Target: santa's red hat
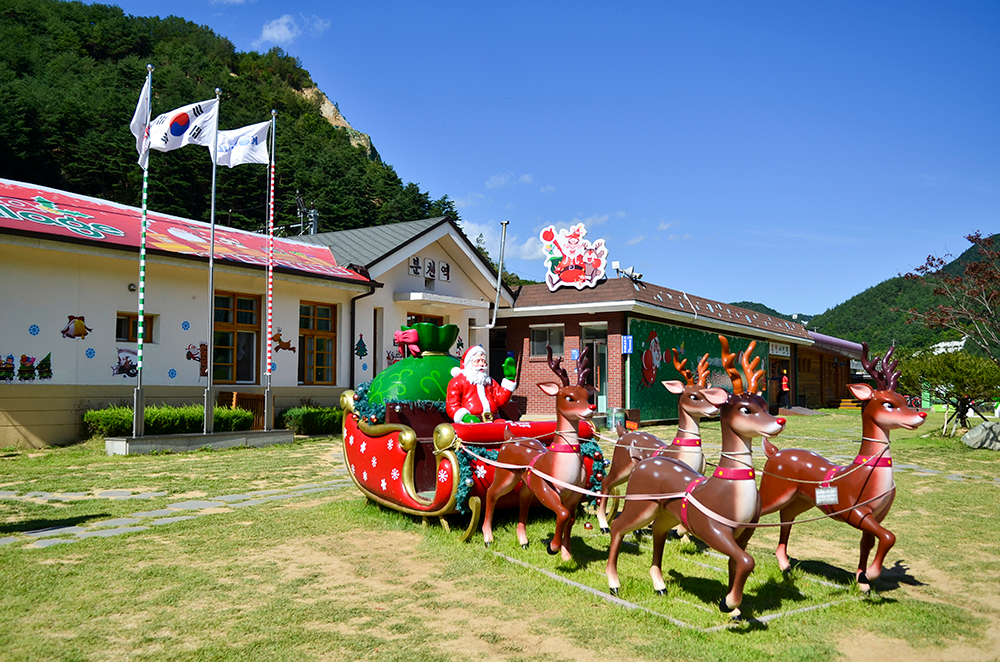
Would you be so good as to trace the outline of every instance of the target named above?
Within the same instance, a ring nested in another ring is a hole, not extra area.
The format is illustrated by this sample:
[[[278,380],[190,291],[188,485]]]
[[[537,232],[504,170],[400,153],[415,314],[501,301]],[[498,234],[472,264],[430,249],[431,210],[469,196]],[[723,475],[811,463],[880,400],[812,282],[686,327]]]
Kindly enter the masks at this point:
[[[648,336],[647,341],[648,342],[650,342],[657,337],[657,335],[655,331],[651,331]]]
[[[467,366],[469,361],[476,356],[481,354],[485,359],[486,355],[486,350],[480,345],[473,345],[468,348],[461,357],[459,366],[452,369],[452,376],[457,375],[458,371],[465,369]]]

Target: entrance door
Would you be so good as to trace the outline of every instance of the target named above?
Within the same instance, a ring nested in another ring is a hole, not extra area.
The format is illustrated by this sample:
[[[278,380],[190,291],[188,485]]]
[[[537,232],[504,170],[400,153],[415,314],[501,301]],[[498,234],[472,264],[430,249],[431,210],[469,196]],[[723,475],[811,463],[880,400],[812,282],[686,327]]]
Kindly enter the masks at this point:
[[[590,359],[590,371],[585,382],[598,390],[597,394],[590,398],[591,404],[596,404],[598,413],[606,413],[608,398],[608,363],[607,330],[606,326],[582,326],[582,344],[589,349],[588,355]]]

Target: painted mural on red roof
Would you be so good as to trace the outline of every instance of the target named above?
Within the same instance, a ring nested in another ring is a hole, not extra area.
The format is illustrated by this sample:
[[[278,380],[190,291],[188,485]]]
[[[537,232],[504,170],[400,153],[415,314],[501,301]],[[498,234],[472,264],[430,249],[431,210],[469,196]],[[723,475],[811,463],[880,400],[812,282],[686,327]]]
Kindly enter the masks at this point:
[[[64,239],[80,240],[100,244],[139,248],[141,239],[141,210],[110,202],[44,187],[0,179],[0,228]],[[211,231],[209,224],[148,211],[147,216],[146,249],[208,258]],[[367,278],[338,265],[327,247],[280,238],[274,238],[274,267],[368,283]],[[215,225],[215,259],[263,266],[267,264],[267,236]]]

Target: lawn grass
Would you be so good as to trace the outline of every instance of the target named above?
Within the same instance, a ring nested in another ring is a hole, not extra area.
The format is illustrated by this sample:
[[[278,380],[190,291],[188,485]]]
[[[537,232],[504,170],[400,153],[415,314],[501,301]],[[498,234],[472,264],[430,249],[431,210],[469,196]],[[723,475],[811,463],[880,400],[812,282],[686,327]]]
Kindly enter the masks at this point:
[[[852,583],[860,534],[843,523],[824,521],[795,526],[788,551],[800,561],[786,578],[773,557],[778,529],[759,529],[748,547],[758,564],[747,585],[743,610],[750,620],[733,626],[715,607],[726,590],[726,561],[694,542],[670,541],[663,557],[668,596],[654,597],[649,576],[650,539],[629,537],[620,558],[621,598],[644,609],[627,609],[547,575],[543,570],[606,595],[607,536],[599,533],[595,516],[584,514],[574,529],[572,562],[547,555],[540,541],[552,534],[553,518],[544,508],[531,511],[528,550],[516,544],[514,512],[497,513],[494,545],[486,550],[477,535],[466,545],[456,538],[468,519],[451,517],[452,530],[369,503],[344,479],[337,439],[317,439],[266,448],[127,457],[104,455],[102,440],[42,452],[0,448],[0,488],[19,497],[0,499],[0,538],[17,538],[0,549],[0,660],[25,660],[765,660],[867,659],[888,649],[897,662],[912,659],[996,659],[998,612],[996,529],[1000,464],[994,452],[968,449],[955,439],[936,437],[934,413],[922,430],[893,432],[893,462],[942,472],[898,471],[896,501],[885,523],[899,538],[872,596],[863,599]],[[258,491],[292,496],[243,508],[220,506],[186,520],[115,536],[35,548],[25,532],[53,526],[85,526],[183,501]],[[859,413],[830,411],[815,417],[790,417],[786,432],[773,441],[780,447],[807,447],[830,457],[853,458],[860,433]],[[709,459],[718,454],[718,423],[702,425]],[[167,494],[144,499],[96,498],[104,490]],[[30,492],[87,493],[90,498],[22,498]],[[671,427],[650,429],[664,439],[674,435]]]

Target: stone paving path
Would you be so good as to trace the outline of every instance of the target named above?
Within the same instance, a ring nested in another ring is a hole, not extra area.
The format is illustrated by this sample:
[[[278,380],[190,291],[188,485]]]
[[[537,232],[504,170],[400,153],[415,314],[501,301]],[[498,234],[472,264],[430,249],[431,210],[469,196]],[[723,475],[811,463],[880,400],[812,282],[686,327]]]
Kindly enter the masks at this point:
[[[22,532],[12,536],[0,538],[0,546],[23,543],[23,548],[32,549],[43,548],[55,545],[70,544],[93,537],[110,537],[210,515],[220,511],[205,512],[214,509],[236,509],[255,506],[278,500],[283,500],[336,490],[353,484],[349,478],[342,477],[283,489],[257,490],[244,493],[229,494],[198,500],[185,500],[167,504],[164,508],[135,512],[123,517],[93,522],[78,526],[65,526]],[[94,493],[73,492],[68,493],[31,492],[22,495],[11,491],[0,491],[0,499],[62,501],[77,501],[86,499],[145,500],[167,496],[168,492],[150,492],[134,493],[128,490],[107,490]],[[343,474],[343,471],[335,471],[334,475]]]

